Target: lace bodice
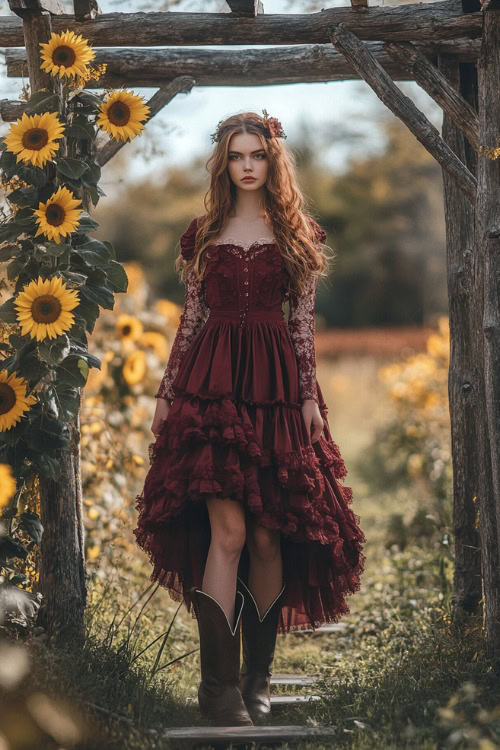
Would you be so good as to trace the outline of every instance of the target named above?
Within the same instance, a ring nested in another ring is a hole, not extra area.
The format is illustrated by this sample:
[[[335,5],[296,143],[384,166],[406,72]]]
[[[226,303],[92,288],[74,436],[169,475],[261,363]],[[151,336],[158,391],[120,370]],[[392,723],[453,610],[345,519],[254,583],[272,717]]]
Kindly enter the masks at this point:
[[[300,400],[313,399],[317,401],[315,349],[314,345],[315,321],[316,278],[312,276],[306,292],[299,296],[288,288],[286,272],[280,251],[273,237],[263,237],[246,244],[238,243],[232,236],[226,236],[206,248],[207,264],[202,282],[197,282],[191,274],[187,277],[184,306],[165,372],[156,395],[172,402],[174,395],[172,386],[184,355],[204,326],[212,309],[225,308],[234,309],[240,320],[240,324],[244,326],[246,313],[250,309],[281,310],[283,301],[289,300],[288,326],[298,364]],[[192,258],[198,219],[194,219],[180,238],[181,253],[186,260]],[[318,241],[324,242],[327,233],[314,221]]]

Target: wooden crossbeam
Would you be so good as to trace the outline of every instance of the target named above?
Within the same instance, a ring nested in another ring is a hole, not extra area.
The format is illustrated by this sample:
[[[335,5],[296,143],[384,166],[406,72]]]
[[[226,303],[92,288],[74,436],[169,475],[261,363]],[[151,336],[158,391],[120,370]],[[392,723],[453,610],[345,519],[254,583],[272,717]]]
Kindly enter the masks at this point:
[[[356,69],[331,45],[301,45],[257,50],[203,50],[103,49],[96,50],[95,64],[107,63],[107,73],[98,81],[92,80],[87,83],[86,88],[118,87],[125,85],[140,87],[161,87],[180,75],[186,75],[194,78],[200,86],[284,85],[293,83],[320,82],[361,78]],[[475,62],[479,50],[480,40],[464,40],[450,40],[446,43],[416,43],[415,48],[423,55],[435,60],[438,54],[453,54],[461,62]],[[382,42],[366,42],[367,46],[393,80],[412,80],[412,72],[397,63],[388,55]],[[5,55],[7,78],[26,76],[27,68],[26,54],[24,49],[7,49]],[[0,116],[5,121],[14,121],[21,116],[25,106],[24,102],[0,99]]]
[[[354,34],[345,28],[342,23],[337,26],[329,29],[333,43],[347,58],[386,106],[400,119],[406,124],[408,128],[449,174],[471,202],[475,202],[476,197],[477,181],[467,168],[442,138],[437,129],[409,98],[405,96],[378,62],[364,43]]]
[[[147,103],[151,110],[149,120],[160,111],[179,93],[189,93],[196,81],[188,76],[180,76],[157,91]],[[96,162],[101,166],[107,163],[129,141],[116,141],[110,138],[106,143],[98,148],[96,155]]]
[[[327,8],[312,14],[262,14],[255,18],[234,17],[231,13],[199,13],[157,12],[99,14],[95,19],[80,23],[70,14],[54,16],[52,22],[54,32],[61,32],[69,28],[85,37],[93,47],[118,46],[128,47],[157,46],[240,45],[327,44],[331,41],[327,27],[343,23],[361,39],[377,41],[444,41],[461,38],[480,39],[482,28],[482,13],[462,14],[460,0],[445,0],[433,4],[421,3],[392,7],[372,7],[360,12],[360,8],[344,7]],[[14,16],[0,19],[0,47],[22,47],[24,43],[21,21]]]
[[[409,42],[386,42],[384,47],[390,56],[404,68],[405,64],[411,72],[413,78],[442,108],[448,114],[452,121],[465,135],[476,152],[479,150],[479,120],[476,112],[432,62],[427,59],[424,55]]]

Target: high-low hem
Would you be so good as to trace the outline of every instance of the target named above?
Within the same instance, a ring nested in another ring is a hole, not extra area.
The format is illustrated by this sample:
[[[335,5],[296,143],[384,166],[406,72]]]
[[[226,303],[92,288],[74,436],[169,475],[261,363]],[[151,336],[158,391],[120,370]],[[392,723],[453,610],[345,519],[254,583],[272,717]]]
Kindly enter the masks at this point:
[[[166,588],[175,601],[182,600],[195,618],[189,591],[192,586],[201,587],[211,535],[206,499],[216,496],[242,502],[246,517],[261,526],[279,531],[286,594],[280,614],[278,633],[315,628],[337,621],[350,611],[344,597],[359,590],[365,559],[361,551],[365,538],[359,527],[359,518],[349,506],[352,502],[352,489],[341,482],[348,473],[338,447],[331,437],[327,419],[328,408],[321,397],[319,406],[324,424],[323,434],[313,445],[308,438],[302,413],[288,403],[255,404],[225,396],[206,398],[193,394],[177,392],[166,419],[162,422],[156,441],[150,445],[150,467],[142,493],[137,496],[138,526],[134,531],[137,542],[148,555],[153,566],[151,579]],[[248,582],[249,554],[245,543],[239,562],[238,575]]]

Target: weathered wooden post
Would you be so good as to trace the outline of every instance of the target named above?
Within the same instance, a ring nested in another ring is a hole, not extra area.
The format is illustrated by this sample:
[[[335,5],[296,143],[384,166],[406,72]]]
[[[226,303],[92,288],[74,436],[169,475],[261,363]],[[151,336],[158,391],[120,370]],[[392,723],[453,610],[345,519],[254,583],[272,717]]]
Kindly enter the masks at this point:
[[[40,476],[41,521],[44,529],[41,545],[40,576],[38,590],[43,594],[43,601],[39,613],[39,623],[46,628],[49,635],[71,637],[77,643],[82,642],[84,634],[84,613],[86,602],[84,543],[80,465],[79,415],[69,425],[71,436],[71,450],[62,453],[60,478],[56,480]],[[27,54],[31,93],[43,88],[54,89],[59,85],[52,76],[40,68],[40,43],[48,43],[52,32],[50,14],[63,14],[64,10],[57,0],[9,0],[10,9],[22,18],[25,44]]]
[[[443,169],[444,199],[447,253],[447,270],[450,330],[450,364],[448,377],[453,475],[453,525],[455,558],[453,599],[455,611],[476,612],[482,595],[480,541],[476,520],[483,472],[477,459],[478,444],[484,440],[484,396],[481,368],[478,364],[476,346],[482,346],[482,337],[477,335],[482,282],[475,252],[474,219],[474,207]],[[456,55],[438,55],[438,68],[450,83],[476,111],[477,108],[477,87],[474,64],[460,65]],[[442,132],[442,138],[475,176],[477,167],[477,156],[462,132],[444,109]]]
[[[480,499],[480,519],[485,605],[485,625],[490,651],[500,656],[500,569],[498,552],[500,539],[500,112],[498,86],[500,71],[500,5],[498,0],[491,0],[483,5],[483,32],[477,66],[478,77],[479,126],[481,150],[478,160],[478,185],[476,207],[476,239],[479,261],[483,271],[483,290],[482,323],[477,335],[484,335],[484,359],[478,366],[484,366],[485,415],[485,440],[481,463],[490,468],[491,483],[485,484]]]

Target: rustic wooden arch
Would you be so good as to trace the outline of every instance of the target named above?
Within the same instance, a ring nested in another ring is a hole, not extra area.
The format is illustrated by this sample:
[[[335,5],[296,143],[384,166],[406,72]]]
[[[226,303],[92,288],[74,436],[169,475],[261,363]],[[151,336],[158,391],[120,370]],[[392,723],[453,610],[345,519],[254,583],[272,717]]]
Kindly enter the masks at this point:
[[[101,13],[95,0],[74,0],[74,14],[65,14],[57,0],[8,0],[16,16],[0,19],[0,46],[8,48],[6,58],[8,76],[29,75],[32,92],[55,84],[39,67],[38,43],[47,41],[52,31],[70,29],[82,34],[97,50],[96,63],[107,63],[106,76],[88,86],[134,86],[159,88],[149,103],[153,116],[180,92],[187,92],[195,85],[251,85],[363,78],[392,112],[399,117],[443,168],[451,347],[449,381],[453,472],[455,556],[454,604],[456,614],[476,612],[483,603],[486,639],[491,652],[500,652],[500,577],[499,554],[500,512],[500,163],[499,158],[500,0],[452,0],[395,7],[368,7],[367,0],[351,0],[351,5],[310,14],[265,15],[260,0],[228,0],[230,13]],[[40,588],[45,600],[43,622],[50,632],[56,630],[81,634],[86,595],[79,459],[79,421],[73,427],[73,451],[65,456],[60,483],[44,480],[42,487],[42,522],[44,526]],[[415,80],[444,109],[442,135],[393,82],[397,80]],[[0,100],[0,114],[6,122],[21,116],[25,102]],[[97,161],[104,165],[123,144],[98,143]],[[218,45],[250,46],[245,50],[182,49],[186,45]],[[273,44],[274,48],[251,50],[252,44]],[[168,45],[169,49],[147,49],[151,46]],[[109,49],[112,45],[128,47],[120,50]]]

